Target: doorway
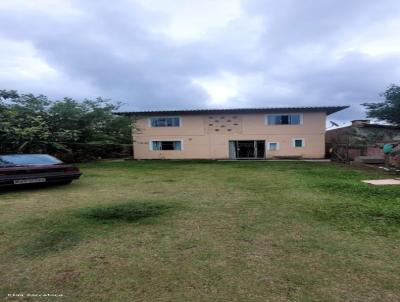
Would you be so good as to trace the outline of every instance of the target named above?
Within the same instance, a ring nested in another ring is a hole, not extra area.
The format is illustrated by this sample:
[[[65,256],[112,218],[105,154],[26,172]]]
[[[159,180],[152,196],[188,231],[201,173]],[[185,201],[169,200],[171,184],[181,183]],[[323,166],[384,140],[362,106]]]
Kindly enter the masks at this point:
[[[238,140],[236,141],[229,141],[229,155],[231,159],[265,159],[265,141],[257,140]]]

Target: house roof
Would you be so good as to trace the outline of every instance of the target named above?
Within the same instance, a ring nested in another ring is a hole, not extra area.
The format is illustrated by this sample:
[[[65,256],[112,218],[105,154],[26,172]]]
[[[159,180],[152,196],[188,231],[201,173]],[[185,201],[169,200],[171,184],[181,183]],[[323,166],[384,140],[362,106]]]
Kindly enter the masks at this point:
[[[255,108],[243,108],[221,109],[205,109],[183,110],[167,110],[145,111],[114,112],[116,115],[135,116],[139,116],[143,115],[147,116],[166,115],[180,115],[215,114],[256,113],[279,113],[306,112],[326,112],[327,115],[329,115],[347,108],[350,106],[321,106],[319,107],[277,107]]]
[[[379,124],[364,124],[360,127],[371,128],[378,128],[389,129],[400,130],[400,126],[391,125]]]
[[[351,125],[340,127],[333,129],[328,129],[327,132],[336,131],[340,131],[344,129],[355,128],[364,128],[379,129],[398,130],[400,131],[400,126],[393,125],[377,124],[359,124],[357,125]]]

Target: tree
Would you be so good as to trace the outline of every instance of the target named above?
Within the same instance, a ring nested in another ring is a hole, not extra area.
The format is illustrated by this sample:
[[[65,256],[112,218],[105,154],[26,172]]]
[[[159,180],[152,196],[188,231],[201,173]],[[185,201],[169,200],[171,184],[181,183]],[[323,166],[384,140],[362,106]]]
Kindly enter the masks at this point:
[[[53,135],[53,139],[58,142],[83,143],[97,143],[101,144],[108,143],[131,143],[131,123],[129,118],[114,115],[113,112],[119,109],[121,103],[113,104],[110,100],[99,98],[92,100],[85,99],[82,103],[69,98],[65,98],[62,100],[54,103],[49,107],[50,123],[50,128]]]
[[[68,144],[77,143],[118,144],[131,143],[131,122],[129,118],[114,115],[113,112],[119,109],[120,103],[115,104],[108,100],[100,98],[79,102],[70,98],[65,98],[58,101],[51,101],[44,95],[20,94],[14,90],[0,90],[0,151],[15,152],[21,151],[34,152],[40,152],[51,149],[65,149]]]
[[[381,102],[371,103],[363,103],[362,105],[367,108],[367,117],[374,118],[391,124],[400,126],[400,86],[393,84],[388,87],[386,91],[381,95],[385,97],[385,101]]]
[[[39,145],[48,140],[50,136],[47,122],[48,116],[46,109],[50,104],[50,102],[44,95],[37,96],[31,95],[33,94],[20,95],[15,91],[5,91],[0,91],[0,96],[3,100],[3,106],[5,106],[3,113],[2,128],[2,135],[1,139],[9,143],[13,144],[19,149],[31,145],[35,145],[40,149]]]

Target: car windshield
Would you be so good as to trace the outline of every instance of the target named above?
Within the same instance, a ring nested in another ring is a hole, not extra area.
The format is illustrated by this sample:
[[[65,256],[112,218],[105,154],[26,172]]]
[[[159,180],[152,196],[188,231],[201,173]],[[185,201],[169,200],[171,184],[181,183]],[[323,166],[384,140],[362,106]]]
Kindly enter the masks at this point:
[[[61,161],[49,155],[43,154],[19,154],[17,155],[0,155],[0,166],[7,166],[30,165],[39,165],[58,164],[62,163]]]

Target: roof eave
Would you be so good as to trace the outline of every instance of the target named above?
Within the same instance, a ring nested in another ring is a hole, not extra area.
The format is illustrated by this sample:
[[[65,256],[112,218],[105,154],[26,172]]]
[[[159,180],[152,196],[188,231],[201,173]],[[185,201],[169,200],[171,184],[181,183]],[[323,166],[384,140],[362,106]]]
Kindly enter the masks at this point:
[[[236,113],[263,113],[286,112],[324,112],[328,115],[338,112],[350,107],[348,106],[327,106],[325,107],[286,107],[264,108],[244,108],[222,109],[210,109],[188,110],[169,110],[147,111],[116,112],[114,114],[118,115],[127,116],[145,116],[168,115],[190,115],[207,114]]]

